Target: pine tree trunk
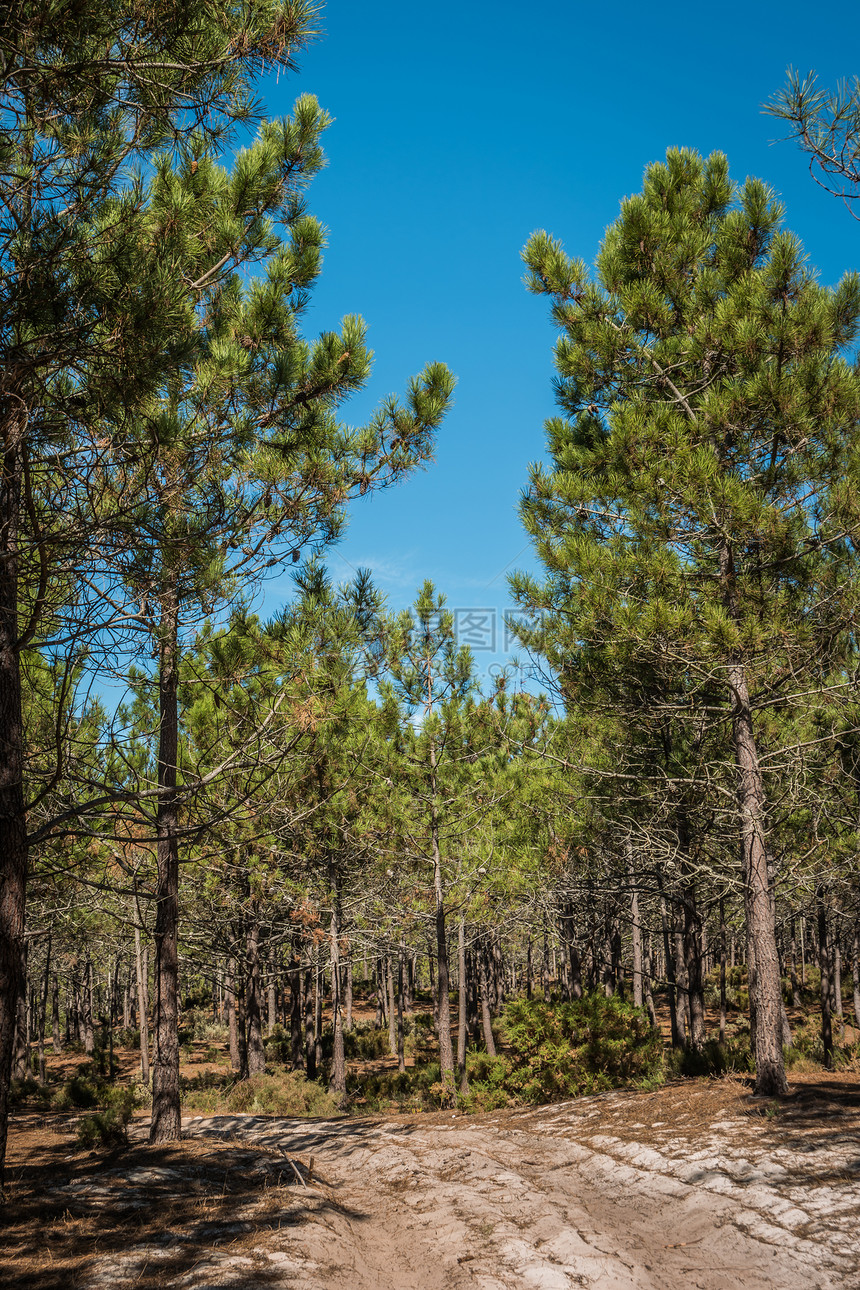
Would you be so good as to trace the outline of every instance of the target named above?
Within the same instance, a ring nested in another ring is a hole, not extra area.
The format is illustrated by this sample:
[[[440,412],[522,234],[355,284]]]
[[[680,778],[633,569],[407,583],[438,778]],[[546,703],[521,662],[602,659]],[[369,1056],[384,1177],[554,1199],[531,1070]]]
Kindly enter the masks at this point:
[[[277,980],[278,976],[276,963],[270,961],[267,988],[267,1033],[270,1037],[277,1026],[278,1016],[278,995]]]
[[[833,1043],[831,1017],[831,984],[830,980],[826,909],[820,889],[817,895],[817,909],[820,979],[821,1036],[824,1066],[828,1069],[832,1068]]]
[[[658,870],[657,879],[661,891],[660,904],[661,929],[664,949],[665,974],[667,979],[667,997],[670,1015],[671,1037],[671,1043],[674,1050],[681,1046],[681,1038],[678,1024],[677,1007],[677,996],[673,956],[671,952],[670,939],[670,931],[667,917],[665,900],[662,894],[662,879]]]
[[[314,1024],[313,1031],[314,1065],[315,1071],[320,1072],[322,1058],[322,1021],[323,999],[325,988],[324,968],[320,967],[318,955],[315,962],[314,980]]]
[[[632,989],[634,1006],[643,1007],[642,933],[639,915],[638,891],[634,880],[632,856],[632,847],[629,840],[626,844],[627,858],[627,873],[631,888],[630,902],[631,906],[632,954],[633,961],[632,974]]]
[[[405,946],[402,936],[401,939],[398,960],[397,985],[397,1042],[398,1070],[402,1073],[406,1070],[405,1055],[404,997],[405,957]]]
[[[48,1002],[50,990],[51,968],[51,935],[47,939],[43,986],[38,1019],[38,1043],[39,1081],[43,1086],[46,1082],[45,1040],[47,1027]]]
[[[659,1029],[658,1021],[654,1002],[651,983],[654,976],[654,956],[651,950],[651,942],[649,933],[648,948],[645,958],[645,970],[643,984],[644,1003],[647,1011],[652,1029]]]
[[[389,953],[386,957],[386,986],[389,1042],[389,1051],[392,1056],[397,1056],[397,1037],[394,977],[392,962],[392,957]]]
[[[84,1048],[87,1056],[92,1056],[94,1052],[94,1002],[93,969],[91,960],[87,958],[84,991],[84,1010],[83,1014],[84,1036]]]
[[[346,965],[345,976],[345,997],[344,1002],[345,1006],[344,1027],[347,1033],[352,1032],[354,1028],[353,1011],[353,965],[351,956]]]
[[[755,1029],[754,1052],[756,1068],[755,1093],[767,1096],[784,1096],[788,1091],[782,1044],[782,1004],[781,981],[775,931],[775,901],[770,859],[766,838],[766,796],[758,758],[746,672],[741,660],[736,656],[728,663],[727,678],[732,700],[732,730],[737,778],[737,798],[740,811],[743,880],[745,885],[748,938],[754,960],[755,976],[750,975],[750,996],[755,995]],[[729,542],[723,540],[719,547],[719,562],[725,608],[733,621],[739,624],[735,570]]]
[[[832,1009],[835,1016],[842,1022],[843,1014],[842,991],[842,970],[841,951],[839,943],[840,928],[838,921],[834,920],[835,926],[831,939],[831,972],[832,994]]]
[[[54,1054],[59,1054],[62,1050],[61,1024],[60,1013],[60,996],[58,978],[54,972],[52,983],[52,1045]]]
[[[330,961],[332,980],[332,1017],[333,1039],[332,1066],[329,1087],[330,1091],[338,1096],[341,1106],[346,1103],[346,1070],[341,991],[340,932],[341,909],[340,904],[340,885],[339,876],[330,865],[329,876],[330,887],[334,895],[330,929]]]
[[[685,1047],[689,1046],[691,1032],[689,998],[689,994],[684,953],[684,943],[683,930],[675,925],[673,929],[674,953],[674,967],[677,992],[679,1016],[679,1029],[682,1033],[682,1041]],[[673,909],[673,925],[675,914]]]
[[[156,911],[154,934],[155,951],[153,1025],[154,1034],[152,1114],[149,1139],[152,1144],[178,1141],[181,1135],[178,973],[179,879],[177,776],[178,754],[178,606],[175,587],[171,586],[163,593],[161,605],[159,677],[158,803],[156,819],[156,852],[157,874],[155,899]]]
[[[795,931],[795,919],[792,917],[790,929],[790,976],[792,995],[792,1006],[798,1009],[801,1005],[800,989],[797,975],[797,949]]]
[[[17,1023],[18,1001],[24,986],[25,905],[28,864],[28,847],[23,782],[24,742],[18,620],[19,544],[19,518],[22,492],[23,442],[26,414],[23,403],[6,395],[0,405],[3,426],[3,467],[0,476],[0,1184],[3,1178],[8,1124],[8,1096]]]
[[[755,981],[750,982],[751,993],[755,989],[756,1032],[755,1036],[756,1094],[780,1097],[788,1092],[782,1045],[782,1005],[781,982],[775,934],[774,894],[765,834],[765,792],[758,761],[746,677],[742,664],[735,662],[729,666],[729,681],[733,694],[732,724],[736,764],[739,772],[738,799],[740,808],[745,881],[748,894],[746,905],[750,925],[749,937],[755,955]]]
[[[299,1070],[303,1065],[303,1041],[302,1018],[301,985],[301,966],[294,937],[292,948],[289,973],[290,997],[290,1044],[291,1066],[293,1070]]]
[[[443,872],[439,836],[439,824],[436,803],[436,746],[431,742],[430,751],[431,777],[431,843],[434,872],[435,921],[436,939],[438,1031],[441,1081],[444,1090],[443,1105],[452,1104],[455,1098],[455,1076],[451,1029],[449,992],[450,988],[447,943]]]
[[[481,1017],[483,1034],[486,1050],[489,1056],[495,1058],[496,1050],[492,1028],[487,971],[487,956],[484,944],[477,946],[477,953],[479,969],[479,986],[481,1006]]]
[[[465,1096],[470,1091],[466,1069],[467,1013],[467,965],[465,943],[465,916],[461,914],[458,923],[458,1025],[457,1064],[460,1093]]]
[[[305,1034],[305,1071],[307,1080],[312,1080],[316,1078],[317,1069],[316,1060],[316,1047],[314,1037],[314,983],[315,969],[309,966],[304,975],[303,995]]]
[[[860,1028],[860,922],[855,921],[853,934],[851,959],[852,963],[853,1006],[856,1027]]]
[[[702,924],[696,902],[695,890],[691,884],[684,894],[684,932],[683,936],[689,1018],[690,1022],[690,1045],[695,1050],[702,1050],[706,1039],[704,1002],[704,986],[702,962]]]
[[[238,1033],[238,1020],[237,997],[234,960],[230,958],[226,973],[226,983],[229,1047],[231,1070],[242,1078],[240,1051]]]
[[[141,920],[136,884],[134,890],[135,908],[134,940],[135,952],[135,964],[139,1017],[140,1045],[141,1078],[144,1085],[148,1085],[150,1076],[149,1057],[148,999],[147,960],[142,950],[140,926]]]
[[[726,1039],[727,1004],[726,987],[726,962],[727,958],[726,945],[725,906],[724,899],[721,895],[719,905],[720,931],[720,1009],[719,1042],[725,1045]]]
[[[252,905],[247,937],[246,978],[247,1057],[248,1075],[262,1074],[265,1070],[265,1049],[263,1044],[261,1006],[262,984],[259,945],[259,920],[256,906]]]

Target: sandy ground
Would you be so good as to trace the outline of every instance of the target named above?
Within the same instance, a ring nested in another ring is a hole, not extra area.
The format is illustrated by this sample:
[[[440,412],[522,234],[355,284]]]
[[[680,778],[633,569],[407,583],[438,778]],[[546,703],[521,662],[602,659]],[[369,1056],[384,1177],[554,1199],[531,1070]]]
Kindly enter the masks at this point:
[[[145,1123],[136,1124],[131,1148],[116,1158],[74,1156],[68,1132],[53,1131],[48,1175],[26,1178],[26,1148],[12,1141],[14,1183],[6,1215],[13,1219],[17,1189],[20,1224],[12,1223],[0,1264],[0,1284],[25,1287],[205,1287],[242,1290],[265,1286],[335,1290],[563,1290],[573,1287],[727,1290],[731,1287],[825,1290],[860,1287],[860,1087],[856,1076],[807,1077],[786,1103],[761,1103],[739,1079],[676,1085],[651,1094],[618,1092],[554,1106],[469,1117],[445,1115],[319,1121],[217,1116],[186,1121],[186,1140],[175,1149],[144,1146]]]

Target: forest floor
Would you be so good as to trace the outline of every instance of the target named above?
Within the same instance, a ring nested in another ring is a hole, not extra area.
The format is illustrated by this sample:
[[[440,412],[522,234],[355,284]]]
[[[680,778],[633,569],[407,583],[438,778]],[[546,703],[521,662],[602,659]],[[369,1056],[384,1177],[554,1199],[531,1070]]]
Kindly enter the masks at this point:
[[[187,1119],[183,1142],[165,1149],[147,1145],[145,1119],[134,1120],[128,1147],[114,1154],[88,1152],[76,1143],[72,1115],[18,1110],[11,1123],[5,1228],[0,1249],[0,1283],[9,1290],[110,1290],[128,1287],[330,1290],[557,1290],[572,1287],[726,1290],[737,1287],[803,1290],[860,1289],[860,1075],[817,1072],[792,1075],[792,1095],[778,1102],[754,1098],[745,1078],[676,1081],[653,1092],[617,1091],[549,1106],[464,1116],[450,1112],[309,1120],[217,1115]]]

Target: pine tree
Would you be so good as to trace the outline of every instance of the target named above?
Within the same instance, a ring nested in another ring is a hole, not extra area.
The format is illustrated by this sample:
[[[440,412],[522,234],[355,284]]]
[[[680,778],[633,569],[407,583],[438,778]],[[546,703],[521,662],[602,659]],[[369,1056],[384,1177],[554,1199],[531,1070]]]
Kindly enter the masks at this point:
[[[109,448],[93,428],[109,411],[144,393],[159,367],[178,304],[170,275],[142,274],[138,254],[146,189],[139,175],[154,150],[179,143],[192,130],[209,140],[227,140],[234,125],[255,119],[252,85],[263,67],[289,67],[313,32],[314,9],[302,0],[254,0],[242,7],[196,0],[182,6],[85,0],[70,7],[35,0],[4,7],[0,38],[0,428],[4,463],[0,478],[0,1168],[4,1159],[13,1020],[20,992],[28,850],[21,670],[22,651],[36,637],[56,566],[69,570],[86,565],[92,529],[93,479]],[[86,613],[57,637],[88,631],[92,640],[99,626]]]
[[[551,297],[558,338],[556,394],[565,415],[547,423],[551,467],[535,466],[521,512],[549,577],[544,584],[519,576],[512,584],[523,605],[546,616],[523,638],[548,656],[574,695],[622,670],[632,688],[640,675],[669,674],[673,684],[665,696],[673,713],[707,725],[722,722],[731,739],[756,1009],[756,1088],[761,1093],[784,1093],[780,979],[774,928],[774,870],[768,842],[768,786],[760,755],[761,711],[796,699],[817,682],[839,653],[856,598],[851,539],[859,528],[852,487],[857,467],[854,438],[860,403],[857,377],[841,354],[858,334],[860,282],[851,274],[832,292],[818,285],[795,238],[782,228],[782,211],[765,185],[754,179],[735,189],[724,156],[670,150],[665,163],[648,167],[642,194],[626,199],[600,250],[594,279],[546,233],[535,233],[524,252],[530,290]],[[653,709],[655,726],[666,715]]]

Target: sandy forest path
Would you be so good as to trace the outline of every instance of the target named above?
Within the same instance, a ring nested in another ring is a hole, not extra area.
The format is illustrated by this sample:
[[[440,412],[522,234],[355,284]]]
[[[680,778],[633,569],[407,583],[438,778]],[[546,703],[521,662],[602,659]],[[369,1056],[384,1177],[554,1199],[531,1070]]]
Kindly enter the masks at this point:
[[[38,1189],[43,1206],[52,1195],[69,1233],[28,1277],[19,1261],[11,1285],[104,1288],[142,1286],[351,1290],[563,1290],[573,1287],[727,1290],[732,1287],[860,1288],[860,1088],[855,1080],[825,1079],[799,1086],[793,1098],[780,1106],[755,1101],[740,1080],[677,1086],[651,1094],[617,1092],[555,1106],[466,1117],[445,1115],[315,1121],[217,1115],[186,1121],[186,1142],[170,1152],[133,1144],[128,1153],[68,1181],[58,1175]]]

